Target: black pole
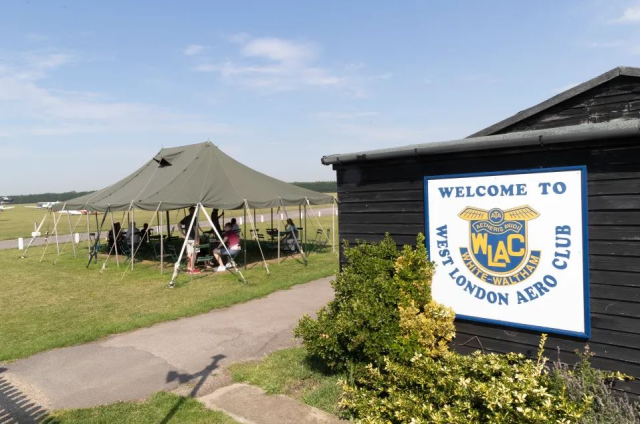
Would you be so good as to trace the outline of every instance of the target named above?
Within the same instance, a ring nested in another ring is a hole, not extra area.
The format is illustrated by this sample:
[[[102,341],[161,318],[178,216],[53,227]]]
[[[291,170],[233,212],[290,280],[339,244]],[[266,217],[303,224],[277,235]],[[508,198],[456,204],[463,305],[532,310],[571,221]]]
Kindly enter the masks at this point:
[[[307,242],[307,233],[308,229],[307,224],[307,209],[305,204],[304,206],[304,230],[305,228],[304,236],[304,240],[303,244],[306,252],[307,246],[306,247]]]
[[[170,224],[170,211],[168,210],[166,211],[167,229],[167,239],[170,239],[171,237]],[[160,234],[161,236],[163,235],[161,234]]]
[[[101,229],[106,219],[107,215],[110,210],[110,205],[105,212],[103,217],[102,222],[98,228],[97,226],[96,232],[96,236],[93,250],[90,254],[90,258],[86,267],[88,268],[91,262],[95,257],[95,262],[97,265],[98,257],[98,250],[99,246]],[[98,215],[96,211],[96,224],[98,224]]]
[[[243,224],[244,240],[244,264],[245,272],[247,269],[247,244],[246,223],[246,214],[247,208],[245,203],[245,207],[243,208],[244,216]]]

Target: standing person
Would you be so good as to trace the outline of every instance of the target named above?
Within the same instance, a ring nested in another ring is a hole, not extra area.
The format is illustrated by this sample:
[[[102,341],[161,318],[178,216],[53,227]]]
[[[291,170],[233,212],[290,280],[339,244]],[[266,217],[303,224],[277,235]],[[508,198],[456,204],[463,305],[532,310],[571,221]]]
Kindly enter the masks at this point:
[[[240,234],[241,231],[236,219],[237,218],[232,218],[230,223],[232,228],[230,229],[233,231],[237,234]]]
[[[198,239],[198,220],[196,216],[190,232],[187,234],[195,213],[195,206],[191,206],[189,209],[189,214],[182,219],[179,227],[183,238],[187,239],[186,251],[187,249],[187,272],[191,274],[199,274],[199,271],[195,268],[196,252],[196,246]]]
[[[211,214],[211,219],[215,228],[217,232],[216,234],[218,234],[222,236],[222,229],[219,222],[220,219],[223,215],[219,213],[219,209],[218,208],[214,208]]]

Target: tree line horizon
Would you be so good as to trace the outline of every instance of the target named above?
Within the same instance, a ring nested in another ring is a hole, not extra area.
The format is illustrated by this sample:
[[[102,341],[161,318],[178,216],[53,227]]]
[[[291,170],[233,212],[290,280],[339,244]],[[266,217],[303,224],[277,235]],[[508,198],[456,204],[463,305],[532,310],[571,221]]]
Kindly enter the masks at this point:
[[[69,191],[67,192],[51,192],[34,194],[18,195],[9,195],[9,197],[13,199],[13,203],[20,204],[43,202],[65,201],[94,192],[95,191]],[[312,182],[291,182],[291,184],[307,189],[319,192],[328,193],[335,193],[337,190],[337,181],[314,181]]]

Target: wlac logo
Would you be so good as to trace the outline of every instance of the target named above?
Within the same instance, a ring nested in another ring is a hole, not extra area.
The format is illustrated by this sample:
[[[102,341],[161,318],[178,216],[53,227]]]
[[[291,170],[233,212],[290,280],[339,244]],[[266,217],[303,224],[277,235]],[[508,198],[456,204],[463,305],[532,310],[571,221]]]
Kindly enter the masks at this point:
[[[527,204],[516,208],[504,210],[497,208],[486,210],[473,207],[466,207],[458,216],[464,220],[469,221],[470,248],[460,248],[464,263],[471,272],[483,281],[495,285],[512,285],[523,281],[531,276],[539,264],[540,250],[529,251],[528,238],[528,222],[537,218],[541,215]]]

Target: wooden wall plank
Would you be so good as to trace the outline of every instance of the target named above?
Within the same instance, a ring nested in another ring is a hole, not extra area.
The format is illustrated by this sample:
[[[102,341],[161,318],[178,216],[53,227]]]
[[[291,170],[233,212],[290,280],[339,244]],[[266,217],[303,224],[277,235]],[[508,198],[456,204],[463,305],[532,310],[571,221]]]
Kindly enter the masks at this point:
[[[640,378],[640,137],[636,140],[609,140],[547,148],[532,147],[409,158],[398,160],[364,162],[334,166],[338,175],[338,193],[340,204],[339,234],[351,242],[355,240],[379,241],[388,231],[400,245],[415,243],[415,235],[424,229],[423,176],[577,165],[586,165],[588,170],[588,222],[592,337],[588,344],[597,355],[591,362],[599,368],[624,372]],[[508,327],[494,327],[456,320],[457,335],[455,349],[467,354],[476,349],[481,342],[487,352],[504,352],[513,351],[534,355],[540,335],[534,332],[518,331]],[[547,344],[548,357],[555,359],[559,347],[562,360],[571,363],[577,360],[573,350],[583,348],[586,341],[551,335]],[[589,115],[587,119],[606,119],[607,105],[616,104],[616,99],[602,95],[601,101],[589,105],[590,110],[602,114],[598,118]],[[640,381],[618,384],[615,388],[640,396]],[[559,123],[582,116],[577,109],[585,106],[576,105],[576,110],[567,113]],[[640,84],[636,84],[633,89],[640,101]],[[630,99],[624,94],[617,99]],[[554,123],[550,118],[544,125]],[[581,99],[584,104],[590,99]],[[458,344],[468,342],[464,347]]]

